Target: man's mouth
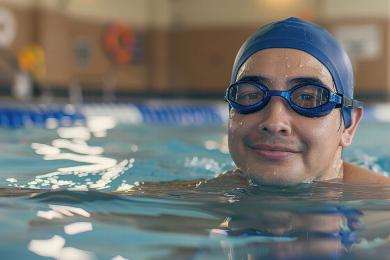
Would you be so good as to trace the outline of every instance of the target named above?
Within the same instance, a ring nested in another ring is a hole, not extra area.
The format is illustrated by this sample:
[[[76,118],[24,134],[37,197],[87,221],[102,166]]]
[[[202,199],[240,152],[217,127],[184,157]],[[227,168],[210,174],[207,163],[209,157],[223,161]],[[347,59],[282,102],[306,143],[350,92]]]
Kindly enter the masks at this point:
[[[266,159],[271,160],[283,160],[287,159],[292,156],[297,154],[301,152],[300,151],[296,149],[289,147],[281,145],[275,145],[257,144],[259,145],[254,145],[249,147],[254,150],[257,155]]]

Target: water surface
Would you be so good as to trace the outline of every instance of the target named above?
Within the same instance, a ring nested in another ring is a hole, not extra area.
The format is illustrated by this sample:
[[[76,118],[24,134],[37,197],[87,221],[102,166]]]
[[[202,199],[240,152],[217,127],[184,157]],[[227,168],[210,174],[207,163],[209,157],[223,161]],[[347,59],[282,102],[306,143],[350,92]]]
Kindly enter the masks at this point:
[[[241,186],[233,180],[223,182],[213,179],[220,173],[234,167],[227,152],[225,127],[190,127],[184,128],[144,125],[115,125],[109,120],[102,124],[91,123],[77,128],[53,128],[0,129],[0,164],[0,216],[1,242],[0,251],[2,258],[23,258],[40,259],[44,256],[67,259],[218,259],[272,258],[285,259],[324,258],[386,258],[389,254],[390,217],[389,209],[390,188],[364,185],[346,185],[334,183],[326,183],[287,188],[266,187],[253,185]],[[387,175],[390,171],[388,125],[377,123],[365,123],[358,132],[353,146],[344,152],[345,159]],[[127,192],[130,188],[139,192]]]

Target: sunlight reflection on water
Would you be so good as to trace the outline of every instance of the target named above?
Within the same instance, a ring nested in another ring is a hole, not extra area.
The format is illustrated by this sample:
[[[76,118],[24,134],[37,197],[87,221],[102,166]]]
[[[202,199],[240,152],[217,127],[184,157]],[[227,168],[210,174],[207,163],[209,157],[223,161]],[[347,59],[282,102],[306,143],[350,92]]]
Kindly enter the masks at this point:
[[[75,190],[98,189],[104,189],[109,187],[111,182],[124,173],[125,171],[133,166],[134,159],[123,160],[119,162],[115,159],[103,156],[104,148],[97,146],[90,146],[87,142],[93,136],[98,138],[105,137],[107,130],[114,128],[116,124],[113,118],[105,116],[87,118],[86,126],[61,127],[57,129],[57,133],[60,138],[53,140],[51,144],[37,143],[32,143],[30,148],[34,149],[35,153],[42,156],[44,160],[67,160],[84,164],[68,167],[59,167],[56,171],[36,176],[35,179],[27,183],[27,185],[19,186],[16,179],[6,179],[16,187],[41,188],[59,189],[57,188],[71,188]],[[75,179],[63,179],[67,176],[73,176],[78,177]],[[92,180],[86,177],[99,175],[99,177]]]

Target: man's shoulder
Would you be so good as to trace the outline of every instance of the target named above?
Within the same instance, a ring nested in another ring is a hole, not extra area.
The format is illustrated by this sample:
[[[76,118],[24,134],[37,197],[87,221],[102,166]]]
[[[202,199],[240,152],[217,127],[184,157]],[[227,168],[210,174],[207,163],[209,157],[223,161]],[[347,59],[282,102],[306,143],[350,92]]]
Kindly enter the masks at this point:
[[[343,171],[344,173],[343,180],[345,183],[358,184],[371,184],[386,185],[390,185],[390,177],[379,175],[379,174],[362,167],[347,162],[343,162]]]

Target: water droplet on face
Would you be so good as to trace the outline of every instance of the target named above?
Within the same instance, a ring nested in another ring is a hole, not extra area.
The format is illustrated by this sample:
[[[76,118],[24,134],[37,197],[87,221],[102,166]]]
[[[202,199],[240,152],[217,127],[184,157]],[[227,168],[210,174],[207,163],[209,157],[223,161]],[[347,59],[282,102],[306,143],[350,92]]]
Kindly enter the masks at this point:
[[[302,60],[302,56],[299,56],[299,66],[300,68],[303,67]]]
[[[242,120],[240,123],[239,121],[239,125],[242,126],[243,124]]]
[[[290,68],[292,66],[288,64],[287,63],[287,68]]]
[[[287,78],[288,76],[286,73],[285,77]]]

